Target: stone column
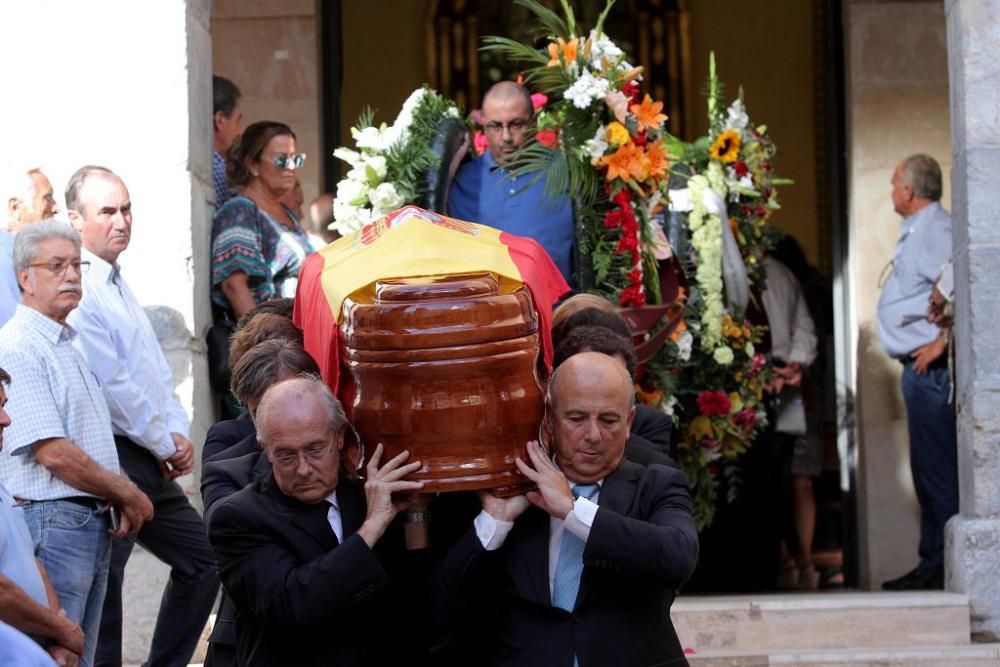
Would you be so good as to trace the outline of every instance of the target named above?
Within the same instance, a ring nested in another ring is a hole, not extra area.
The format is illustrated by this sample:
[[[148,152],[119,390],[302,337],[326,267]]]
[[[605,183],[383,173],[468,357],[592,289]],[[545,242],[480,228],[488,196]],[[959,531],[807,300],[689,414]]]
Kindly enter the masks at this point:
[[[1000,7],[995,0],[946,0],[951,103],[953,215],[954,226],[956,387],[960,492],[960,512],[947,526],[947,588],[970,595],[973,637],[995,641],[1000,638],[1000,437],[1000,339],[996,328],[1000,320],[1000,295],[996,278],[1000,273],[1000,188],[997,183],[1000,166],[1000,59],[996,46],[1000,41]]]

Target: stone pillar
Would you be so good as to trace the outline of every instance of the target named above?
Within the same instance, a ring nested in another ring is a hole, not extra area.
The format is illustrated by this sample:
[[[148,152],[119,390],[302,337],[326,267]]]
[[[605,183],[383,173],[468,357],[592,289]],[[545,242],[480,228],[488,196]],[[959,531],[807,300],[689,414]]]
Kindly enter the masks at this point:
[[[211,87],[212,55],[209,28],[211,0],[159,0],[153,3],[130,0],[39,0],[0,3],[0,88],[3,92],[4,145],[0,159],[4,166],[41,167],[53,182],[62,220],[66,220],[63,194],[68,177],[80,166],[99,163],[117,172],[129,187],[134,213],[132,243],[121,259],[123,273],[153,322],[174,374],[176,389],[192,420],[192,439],[198,448],[215,417],[208,385],[203,332],[209,321],[209,244],[214,191],[211,176]],[[135,550],[126,575],[125,663],[138,663],[145,660],[167,568],[140,549]],[[180,480],[197,503],[197,478],[190,476]]]
[[[947,19],[951,106],[953,210],[954,231],[956,384],[960,491],[960,513],[947,524],[947,589],[970,595],[973,636],[994,641],[1000,638],[1000,438],[1000,339],[995,328],[1000,320],[1000,295],[995,278],[1000,272],[1000,187],[996,186],[1000,165],[1000,59],[995,47],[1000,41],[1000,7],[995,0],[946,0],[945,5]]]

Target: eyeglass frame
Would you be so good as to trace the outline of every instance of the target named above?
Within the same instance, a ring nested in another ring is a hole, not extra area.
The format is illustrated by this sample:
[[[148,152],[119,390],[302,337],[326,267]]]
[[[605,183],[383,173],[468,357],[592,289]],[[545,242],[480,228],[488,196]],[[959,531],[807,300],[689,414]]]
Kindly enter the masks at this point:
[[[301,152],[299,153],[283,153],[267,159],[278,169],[289,169],[293,170],[302,169],[308,154]],[[289,166],[289,160],[298,163]]]
[[[495,135],[502,134],[505,129],[512,134],[526,132],[532,124],[533,118],[516,118],[505,123],[497,121],[491,121],[483,125],[484,132]],[[513,124],[518,123],[518,125]]]
[[[295,451],[292,459],[292,452],[286,452],[287,456],[282,457],[280,454],[271,454],[271,459],[272,465],[286,470],[291,470],[297,467],[301,458],[305,458],[307,463],[317,463],[321,461],[337,443],[337,437],[334,437],[325,445],[311,453],[310,450],[316,445],[312,445]]]
[[[73,266],[81,276],[88,270],[92,263],[87,260],[63,260],[56,262],[50,260],[49,262],[39,262],[26,265],[26,268],[43,268],[47,269],[57,276],[64,275],[70,266]]]

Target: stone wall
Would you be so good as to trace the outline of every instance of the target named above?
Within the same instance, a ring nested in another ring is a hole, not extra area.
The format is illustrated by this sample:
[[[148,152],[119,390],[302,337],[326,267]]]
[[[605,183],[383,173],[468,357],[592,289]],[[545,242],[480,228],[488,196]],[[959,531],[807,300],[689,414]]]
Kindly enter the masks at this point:
[[[918,152],[930,153],[942,163],[947,184],[950,166],[947,57],[944,12],[941,2],[872,2],[858,0],[844,4],[848,141],[849,223],[847,265],[843,269],[849,282],[851,307],[846,324],[852,335],[845,345],[855,360],[856,413],[858,434],[856,470],[859,490],[859,547],[862,587],[877,588],[882,581],[903,574],[916,565],[919,515],[910,475],[904,406],[899,388],[900,364],[887,356],[879,344],[875,320],[880,278],[892,257],[898,238],[900,217],[892,209],[890,180],[895,166],[908,155]],[[944,205],[948,207],[952,193],[945,189]]]

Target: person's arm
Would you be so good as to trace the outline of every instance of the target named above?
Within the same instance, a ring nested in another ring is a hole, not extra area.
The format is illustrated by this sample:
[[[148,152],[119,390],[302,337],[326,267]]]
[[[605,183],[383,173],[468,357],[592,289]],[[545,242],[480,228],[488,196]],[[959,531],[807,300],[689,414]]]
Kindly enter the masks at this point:
[[[58,595],[53,587],[42,562],[36,558],[36,564],[46,590],[46,596],[50,609],[57,611],[60,609],[60,604],[58,599]]]
[[[229,304],[234,316],[237,320],[254,307],[255,303],[249,287],[249,279],[246,273],[242,271],[237,271],[232,273],[219,284],[219,288]]]
[[[50,639],[78,654],[83,651],[83,634],[80,627],[59,613],[58,605],[54,608],[47,608],[39,603],[7,577],[0,574],[0,620],[27,634],[42,636]]]
[[[34,451],[37,461],[58,479],[75,488],[111,500],[122,510],[122,526],[117,536],[138,531],[143,523],[152,518],[153,508],[149,498],[124,476],[111,473],[98,464],[80,448],[66,438],[52,438],[35,442]]]

